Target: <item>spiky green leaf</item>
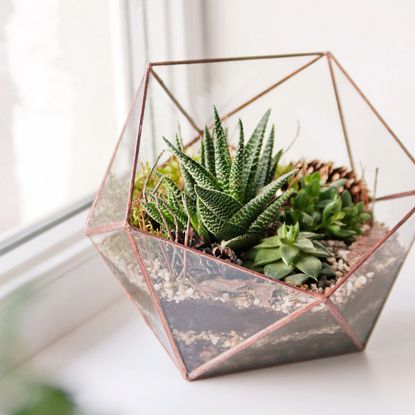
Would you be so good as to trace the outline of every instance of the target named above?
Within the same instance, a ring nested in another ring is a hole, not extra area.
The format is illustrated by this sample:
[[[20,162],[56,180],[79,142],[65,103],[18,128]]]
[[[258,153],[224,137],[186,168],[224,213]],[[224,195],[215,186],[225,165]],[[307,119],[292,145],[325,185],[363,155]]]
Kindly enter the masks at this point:
[[[141,201],[141,204],[145,211],[150,217],[153,220],[162,226],[164,225],[162,217],[159,211],[154,203],[150,202]]]
[[[251,200],[246,204],[236,213],[232,219],[233,222],[247,229],[250,225],[264,210],[270,202],[276,193],[291,176],[297,172],[294,170],[289,172],[275,180],[263,188],[261,192],[255,198]]]
[[[257,234],[263,234],[271,222],[276,219],[277,215],[281,208],[286,202],[292,194],[292,190],[290,189],[284,193],[259,215],[257,219],[253,222],[248,231],[248,233]]]
[[[176,146],[179,150],[183,151],[184,147],[183,141],[180,133],[177,133],[175,139],[176,137]]]
[[[196,186],[195,189],[198,198],[202,201],[205,206],[222,219],[227,220],[231,218],[242,206],[242,204],[232,197],[221,191],[216,190],[206,189],[202,187]]]
[[[216,108],[214,108],[215,118],[215,123],[214,130],[216,139],[214,147],[215,161],[215,168],[216,176],[220,185],[222,189],[226,190],[228,186],[228,183],[231,165],[231,159],[226,135],[224,130],[218,113]]]
[[[181,165],[180,166],[180,171],[182,175],[183,179],[185,192],[189,195],[189,197],[195,201],[196,201],[196,194],[194,190],[195,182],[191,174]]]
[[[186,228],[188,219],[188,217],[186,213],[182,208],[181,206],[177,206],[176,204],[165,203],[167,209],[169,209],[170,213],[171,211],[178,221],[180,225],[180,228]]]
[[[164,178],[164,183],[168,190],[172,191],[177,198],[180,198],[182,193],[182,192],[175,182],[169,177],[167,176],[165,177]]]
[[[273,125],[267,141],[263,151],[259,164],[256,175],[255,184],[255,189],[256,193],[261,189],[268,183],[266,182],[269,169],[270,169],[272,160],[272,155],[274,143],[275,129],[274,125]]]
[[[185,227],[187,222],[187,216],[181,208],[176,209],[173,205],[169,205],[166,201],[161,198],[160,196],[152,194],[151,197],[152,201],[157,208],[159,212],[167,221],[169,225],[173,228],[177,226],[181,229]]]
[[[272,159],[269,169],[267,173],[266,183],[268,183],[271,181],[272,181],[276,174],[279,163],[280,160],[283,154],[283,150],[282,149],[277,152],[277,153]]]
[[[229,179],[229,188],[228,190],[229,194],[241,202],[243,199],[243,188],[242,184],[244,179],[243,172],[244,174],[244,134],[243,125],[240,119],[239,122],[239,131],[240,131],[238,143],[236,151],[231,167]]]
[[[204,167],[188,156],[181,151],[170,143],[167,139],[163,137],[163,139],[173,154],[176,156],[184,170],[186,170],[191,176],[194,181],[197,185],[202,186],[209,189],[219,189],[219,185],[214,176],[207,171]]]
[[[245,146],[244,157],[245,162],[244,171],[245,173],[243,186],[244,184],[245,201],[249,200],[255,196],[256,189],[254,185],[257,168],[262,147],[263,139],[270,113],[269,109],[262,118]]]
[[[271,111],[272,110],[268,109],[259,122],[248,141],[245,147],[245,158],[248,159],[251,157],[254,150],[257,146],[258,141],[261,135],[263,135],[263,131],[265,130]]]
[[[211,233],[219,240],[228,240],[233,238],[244,233],[244,229],[239,226],[232,223],[219,217],[213,212],[204,204],[199,197],[197,200],[197,209],[199,213],[201,219],[203,223],[210,233]]]
[[[207,127],[206,126],[204,133],[204,151],[205,161],[204,161],[206,169],[214,176],[216,175],[215,170],[215,158],[214,145],[212,137]]]
[[[260,239],[260,235],[248,234],[243,234],[241,235],[236,237],[232,239],[225,241],[222,242],[222,246],[226,246],[236,251],[246,249],[256,244]]]
[[[200,160],[200,164],[205,168],[206,168],[205,159],[206,158],[205,153],[205,144],[203,139],[202,138],[200,145],[200,152],[199,156]]]

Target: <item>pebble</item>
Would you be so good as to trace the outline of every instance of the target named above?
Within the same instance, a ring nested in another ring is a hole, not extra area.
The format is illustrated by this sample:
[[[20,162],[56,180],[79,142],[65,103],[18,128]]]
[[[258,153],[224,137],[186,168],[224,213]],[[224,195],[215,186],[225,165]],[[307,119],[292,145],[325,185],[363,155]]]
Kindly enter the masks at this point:
[[[357,288],[360,288],[367,283],[367,278],[364,276],[359,276],[356,280],[354,284]]]
[[[211,341],[213,345],[217,345],[218,341],[219,343],[220,337],[216,336],[215,336],[211,336]]]
[[[204,291],[198,287],[198,281],[194,281],[185,276],[178,279],[178,272],[172,276],[164,264],[157,260],[151,262],[144,260],[147,267],[151,268],[151,274],[157,294],[165,300],[177,303],[184,302],[188,300],[198,300],[202,302],[211,303],[216,301],[243,309],[255,308],[282,313],[287,315],[302,307],[309,299],[301,294],[291,295],[284,290],[275,290],[273,296],[271,295],[265,299],[256,295],[254,287],[242,292],[210,292]],[[327,262],[336,274],[334,278],[323,278],[317,283],[313,283],[305,287],[313,291],[329,295],[339,279],[343,277],[350,269],[348,257],[353,260],[353,251],[349,251],[349,246],[340,241],[329,240],[321,242],[332,252],[330,257],[322,260]],[[386,261],[376,262],[369,269],[374,271],[357,277],[354,281],[349,280],[333,294],[333,299],[342,304],[347,302],[349,297],[354,295],[362,287],[369,283],[374,276],[396,260],[392,255]],[[136,264],[132,265],[130,260],[119,257],[120,267],[128,269],[127,278],[140,288],[144,281]],[[218,338],[210,337],[212,333],[202,338],[222,348],[225,340],[231,343],[231,339],[223,339],[222,333],[217,333]],[[217,275],[217,267],[213,268],[214,273],[209,278],[215,279]],[[143,287],[147,289],[145,282]]]
[[[349,296],[350,296],[353,291],[353,284],[349,281],[346,286],[346,295]]]

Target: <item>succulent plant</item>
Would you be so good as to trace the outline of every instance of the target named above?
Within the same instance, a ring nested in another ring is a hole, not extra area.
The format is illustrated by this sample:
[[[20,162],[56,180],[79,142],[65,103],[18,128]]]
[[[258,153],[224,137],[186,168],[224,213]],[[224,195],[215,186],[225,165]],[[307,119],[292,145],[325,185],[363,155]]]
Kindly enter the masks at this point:
[[[369,213],[364,211],[364,207],[362,202],[354,204],[350,193],[347,189],[340,193],[338,189],[343,186],[346,179],[341,179],[327,186],[323,184],[319,173],[316,172],[309,175],[302,177],[298,183],[299,189],[290,201],[290,206],[285,209],[281,219],[288,224],[292,224],[299,223],[300,230],[313,232],[321,234],[326,238],[341,239],[348,241],[352,240],[361,233],[362,224],[372,216]]]
[[[310,279],[317,281],[320,276],[330,277],[334,277],[335,274],[327,263],[321,261],[320,258],[326,258],[333,255],[324,245],[312,239],[318,235],[310,232],[300,232],[299,223],[293,225],[287,225],[283,224],[278,230],[277,235],[262,239],[261,243],[250,249],[245,256],[246,260],[243,265],[247,267],[263,273],[269,277],[300,285]]]
[[[363,176],[358,176],[356,172],[351,168],[346,166],[336,165],[332,162],[325,162],[317,159],[311,160],[303,160],[290,164],[291,168],[296,168],[299,170],[296,176],[297,181],[304,176],[315,172],[319,173],[323,182],[329,184],[334,183],[341,179],[344,184],[339,189],[339,191],[348,190],[352,197],[353,202],[356,203],[362,201],[365,207],[368,206],[370,199],[365,181]]]
[[[168,177],[163,178],[165,185],[168,189],[166,199],[156,192],[144,191],[144,199],[142,205],[148,215],[162,227],[164,231],[171,234],[171,229],[178,231],[192,227],[194,231],[208,241],[218,242],[235,250],[243,249],[257,243],[266,232],[269,225],[277,219],[281,208],[291,195],[291,190],[278,194],[281,188],[297,171],[292,170],[273,180],[282,152],[273,153],[275,131],[273,126],[264,146],[264,137],[270,111],[265,113],[247,142],[245,144],[243,124],[239,120],[239,137],[234,156],[231,154],[226,132],[215,108],[215,123],[212,135],[206,127],[201,146],[200,162],[185,153],[180,138],[176,138],[176,146],[163,137],[168,148],[176,157],[179,163],[185,188],[180,189],[175,182]]]

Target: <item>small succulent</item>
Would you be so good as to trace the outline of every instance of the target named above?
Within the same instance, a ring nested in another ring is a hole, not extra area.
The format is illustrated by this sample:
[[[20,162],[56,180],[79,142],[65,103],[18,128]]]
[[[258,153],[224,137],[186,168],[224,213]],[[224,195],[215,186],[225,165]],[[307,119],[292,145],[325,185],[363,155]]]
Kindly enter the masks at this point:
[[[245,256],[247,260],[243,265],[262,273],[269,277],[299,285],[301,285],[309,279],[317,281],[319,277],[323,276],[328,277],[334,277],[334,273],[331,268],[327,263],[321,261],[320,258],[326,258],[333,255],[324,245],[312,239],[318,235],[310,232],[300,232],[299,223],[293,225],[288,225],[283,224],[278,230],[277,235],[262,239],[261,243],[250,249]]]
[[[167,147],[176,157],[179,163],[184,184],[183,190],[170,177],[164,177],[164,183],[168,190],[166,198],[156,192],[145,192],[142,204],[148,215],[169,234],[173,228],[176,232],[190,227],[207,241],[218,242],[235,250],[244,249],[258,242],[265,234],[269,225],[277,219],[281,208],[291,195],[291,190],[280,192],[281,187],[298,171],[292,170],[273,180],[282,154],[281,150],[274,155],[273,151],[275,130],[273,126],[264,146],[264,137],[270,111],[267,111],[246,143],[242,122],[239,120],[239,138],[234,156],[231,154],[226,132],[215,108],[215,123],[212,135],[207,127],[202,141],[199,161],[185,154],[180,138],[176,138],[176,146],[164,138]]]
[[[323,184],[319,173],[315,172],[302,178],[298,183],[299,189],[290,201],[290,206],[283,211],[282,220],[288,224],[292,224],[299,223],[300,229],[321,234],[326,238],[341,239],[348,241],[352,240],[361,233],[361,225],[371,217],[369,213],[364,211],[364,207],[362,202],[354,204],[350,193],[347,189],[341,193],[337,190],[344,185],[344,179],[339,180],[327,186]]]

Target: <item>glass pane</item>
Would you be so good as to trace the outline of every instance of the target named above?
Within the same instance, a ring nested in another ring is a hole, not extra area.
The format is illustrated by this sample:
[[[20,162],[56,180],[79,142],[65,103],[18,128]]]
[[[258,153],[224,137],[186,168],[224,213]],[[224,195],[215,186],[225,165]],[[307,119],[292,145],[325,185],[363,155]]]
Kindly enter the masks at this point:
[[[137,137],[142,109],[142,104],[145,88],[145,80],[144,78],[133,102],[114,154],[105,176],[102,186],[99,191],[94,202],[88,222],[87,227],[92,228],[125,220],[127,212],[128,198],[133,165],[132,160],[135,153]]]
[[[338,67],[334,65],[335,74],[342,104],[349,137],[350,145],[354,160],[356,170],[363,175],[372,190],[376,179],[376,171],[378,168],[377,187],[377,197],[406,191],[415,190],[415,164],[395,140],[392,135],[381,122]]]
[[[144,318],[173,360],[175,360],[174,354],[170,343],[162,323],[156,310],[147,285],[140,267],[133,252],[133,248],[124,230],[114,232],[102,234],[91,237],[94,244],[115,276],[121,284],[130,298],[141,312]]]
[[[156,67],[155,69],[165,81],[169,88],[174,91],[179,101],[184,104],[200,129],[212,123],[213,113],[213,105],[217,107],[220,115],[225,117],[225,124],[228,129],[231,142],[236,142],[238,135],[237,123],[239,118],[243,121],[246,133],[250,134],[267,109],[271,108],[270,122],[276,125],[276,147],[281,148],[288,148],[298,133],[296,142],[284,157],[286,162],[306,157],[310,159],[316,158],[333,161],[341,165],[348,165],[348,159],[334,94],[329,74],[327,60],[323,57],[316,61],[318,56],[304,57],[183,65]],[[187,79],[187,88],[175,88],[174,82],[176,78]],[[184,136],[184,143],[189,142],[195,136]],[[156,136],[155,140],[160,141],[161,137]],[[294,72],[295,76],[289,77]]]
[[[377,249],[330,297],[340,312],[364,344],[368,341],[369,336],[402,265],[407,255],[415,235],[415,213]],[[395,211],[411,203],[410,198],[402,198],[381,203],[390,205],[390,211]],[[358,256],[355,261],[359,261]]]
[[[215,376],[239,371],[248,370],[318,358],[326,357],[358,351],[351,340],[342,330],[336,319],[332,315],[324,304],[320,304],[280,328],[261,338],[255,342],[201,375],[201,377]]]
[[[244,268],[219,261],[209,256],[140,232],[133,232],[134,239],[157,294],[188,371],[193,370],[224,352],[237,345],[242,341],[273,323],[300,309],[316,298],[283,284],[258,277]]]

